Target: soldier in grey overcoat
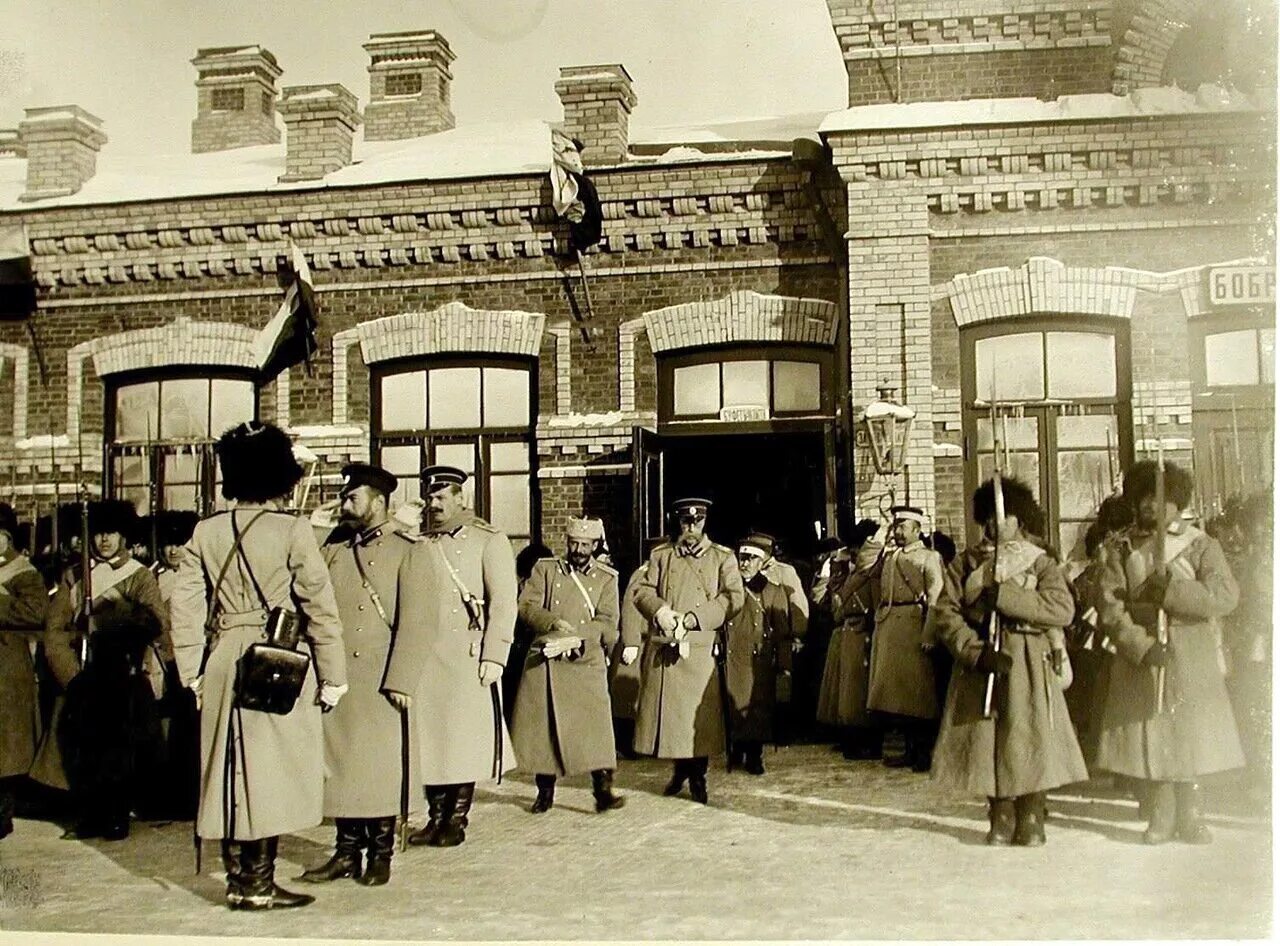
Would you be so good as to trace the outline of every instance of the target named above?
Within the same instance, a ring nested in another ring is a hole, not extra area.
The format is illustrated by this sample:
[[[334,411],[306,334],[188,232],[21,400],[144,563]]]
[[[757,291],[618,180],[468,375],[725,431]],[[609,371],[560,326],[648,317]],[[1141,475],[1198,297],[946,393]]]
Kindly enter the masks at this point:
[[[396,833],[396,813],[402,807],[420,809],[415,755],[410,751],[409,728],[410,696],[384,691],[383,682],[392,651],[416,625],[399,611],[399,576],[402,563],[416,540],[389,518],[388,503],[398,484],[395,476],[381,467],[355,462],[342,468],[343,483],[339,491],[339,522],[322,547],[338,603],[350,689],[336,709],[322,717],[325,759],[324,816],[336,820],[335,854],[323,865],[303,873],[301,880],[323,882],[349,877],[368,887],[388,883]]]
[[[272,425],[253,420],[226,431],[214,446],[223,472],[222,493],[235,507],[198,523],[178,571],[170,602],[175,655],[182,682],[196,691],[201,713],[201,793],[196,825],[198,838],[220,838],[227,877],[226,902],[231,909],[260,910],[305,906],[315,898],[289,892],[274,882],[279,836],[320,825],[323,811],[323,742],[320,713],[336,706],[348,687],[342,632],[330,577],[309,522],[281,508],[302,476],[287,434]],[[267,639],[266,626],[273,610],[296,610],[311,664],[293,708],[285,715],[242,707],[237,689],[237,672],[249,647]]]
[[[615,570],[594,558],[592,551],[602,532],[597,520],[571,519],[567,532],[567,554],[562,558],[545,558],[537,562],[519,597],[519,616],[535,633],[517,695],[512,734],[520,766],[535,773],[538,795],[530,811],[540,814],[552,807],[557,776],[591,772],[597,812],[621,807],[625,800],[612,791],[616,756],[609,699],[607,658],[619,636],[618,577]]]
[[[635,736],[635,752],[673,760],[673,776],[663,793],[674,797],[688,781],[692,798],[706,804],[708,757],[725,751],[725,701],[715,653],[723,626],[743,606],[744,590],[733,552],[704,535],[710,501],[692,497],[673,502],[670,513],[680,528],[676,540],[653,550],[636,596],[636,606],[649,624],[641,666],[641,689]]]
[[[19,530],[16,515],[8,504],[0,503],[0,694],[4,695],[0,703],[0,839],[13,831],[14,781],[27,774],[34,758],[38,731],[35,674],[30,644],[43,630],[48,598],[42,579],[30,560],[14,546]]]

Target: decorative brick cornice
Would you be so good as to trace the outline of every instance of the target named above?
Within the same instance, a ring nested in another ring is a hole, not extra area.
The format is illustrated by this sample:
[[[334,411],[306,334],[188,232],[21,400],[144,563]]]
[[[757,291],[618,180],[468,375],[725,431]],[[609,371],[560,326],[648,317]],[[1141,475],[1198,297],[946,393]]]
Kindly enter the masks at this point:
[[[647,312],[644,316],[651,348],[655,354],[686,348],[737,342],[779,342],[834,345],[838,324],[838,305],[829,301],[760,294],[752,291],[736,292],[713,302],[690,302]]]
[[[409,312],[357,324],[362,355],[366,364],[402,358],[452,352],[479,352],[512,354],[537,357],[545,320],[544,314],[510,310],[477,310],[455,300],[428,312]]]
[[[1195,13],[1210,6],[1207,0],[1145,0],[1139,3],[1118,50],[1113,75],[1113,91],[1117,94],[1125,94],[1136,88],[1162,85],[1167,54],[1179,35],[1189,24]]]

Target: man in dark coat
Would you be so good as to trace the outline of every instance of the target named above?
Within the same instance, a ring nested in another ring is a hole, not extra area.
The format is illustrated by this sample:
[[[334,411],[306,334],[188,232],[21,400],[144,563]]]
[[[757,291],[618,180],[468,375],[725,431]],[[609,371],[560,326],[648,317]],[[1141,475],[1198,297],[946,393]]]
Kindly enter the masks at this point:
[[[639,753],[673,760],[673,776],[663,793],[669,796],[677,795],[687,781],[694,800],[704,804],[708,801],[706,778],[709,756],[725,751],[723,694],[713,651],[724,623],[741,609],[745,595],[732,550],[712,542],[704,533],[710,501],[691,497],[674,502],[671,512],[680,529],[675,542],[658,547],[651,555],[634,604],[650,626],[642,659],[641,689],[634,744]]]
[[[754,775],[764,775],[763,744],[774,739],[778,675],[788,664],[794,643],[803,638],[807,628],[807,615],[791,600],[787,587],[769,580],[762,568],[773,556],[774,539],[767,535],[754,532],[741,541],[738,551],[738,566],[744,587],[744,605],[725,625],[726,679],[730,709],[733,763],[742,762],[747,772]]]
[[[417,778],[408,739],[408,717],[413,699],[408,695],[383,691],[383,681],[391,655],[413,624],[399,609],[399,570],[416,539],[397,528],[388,515],[388,502],[397,485],[395,476],[378,466],[353,462],[342,469],[338,528],[329,536],[322,550],[334,588],[345,645],[349,690],[338,706],[322,718],[325,756],[324,815],[336,821],[335,854],[323,865],[303,873],[303,881],[324,882],[350,877],[367,887],[388,883],[395,842],[396,813],[402,802],[418,810]]]
[[[135,519],[134,506],[125,500],[106,500],[89,503],[88,514],[91,607],[86,610],[82,568],[78,565],[66,570],[49,607],[43,642],[50,666],[63,692],[63,701],[32,770],[32,777],[51,785],[69,788],[81,819],[67,837],[122,840],[128,836],[131,806],[142,796],[147,779],[154,778],[161,750],[161,731],[153,693],[142,669],[144,650],[164,632],[168,618],[154,575],[131,555],[125,541]]]
[[[14,546],[19,530],[17,519],[9,504],[0,503],[0,694],[4,695],[0,703],[0,839],[12,832],[14,803],[13,782],[27,774],[33,760],[36,746],[38,713],[36,698],[35,673],[29,644],[43,628],[48,599],[42,579],[30,561]]]
[[[570,519],[567,535],[567,553],[564,558],[546,558],[536,563],[519,596],[519,616],[535,633],[517,696],[512,736],[520,766],[535,773],[538,795],[530,811],[542,813],[552,807],[557,776],[591,772],[597,812],[620,808],[625,800],[611,791],[616,760],[608,686],[608,655],[618,638],[618,574],[591,554],[603,531],[598,520]]]
[[[1099,623],[1116,646],[1099,721],[1097,764],[1102,769],[1144,781],[1150,822],[1143,839],[1150,844],[1163,844],[1176,837],[1188,843],[1207,843],[1212,840],[1200,814],[1198,777],[1243,766],[1244,758],[1219,660],[1219,620],[1235,610],[1240,593],[1218,542],[1180,517],[1192,498],[1194,485],[1190,473],[1172,464],[1165,463],[1165,509],[1156,508],[1156,462],[1143,460],[1125,474],[1124,493],[1135,513],[1135,523],[1124,536],[1109,544],[1099,584]],[[1164,530],[1164,563],[1156,563],[1157,530]],[[1159,677],[1164,676],[1164,705],[1159,706]],[[1158,627],[1164,621],[1168,640],[1161,642]]]

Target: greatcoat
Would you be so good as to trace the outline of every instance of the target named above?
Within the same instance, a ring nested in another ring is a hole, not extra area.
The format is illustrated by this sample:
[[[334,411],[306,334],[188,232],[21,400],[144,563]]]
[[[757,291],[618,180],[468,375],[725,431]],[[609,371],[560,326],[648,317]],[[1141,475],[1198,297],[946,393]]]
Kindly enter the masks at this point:
[[[238,502],[234,508],[198,523],[178,572],[170,603],[173,640],[180,678],[187,687],[203,674],[201,718],[201,791],[195,832],[201,837],[252,840],[286,834],[318,825],[322,821],[323,747],[318,689],[321,681],[337,686],[348,683],[341,628],[333,588],[310,524],[273,506]],[[236,671],[240,658],[252,644],[265,641],[268,610],[280,607],[298,611],[305,645],[313,661],[294,707],[286,716],[236,707]],[[207,662],[201,659],[206,647],[206,605],[211,596]],[[243,538],[240,555],[234,553],[233,520]],[[265,600],[260,599],[250,576],[250,570]],[[223,787],[228,781],[234,789],[228,796]],[[221,583],[217,578],[229,561]]]
[[[997,606],[1004,630],[1004,650],[1014,661],[1010,674],[997,677],[992,718],[983,718],[983,703],[988,675],[974,668],[985,641],[977,629],[983,626],[982,592],[990,573],[991,546],[967,549],[952,562],[935,614],[937,635],[956,658],[933,758],[932,776],[937,781],[981,796],[1006,798],[1039,792],[1088,779],[1084,761],[1068,714],[1061,681],[1049,661],[1049,630],[1064,628],[1073,618],[1074,605],[1062,568],[1040,548],[1024,540],[1002,543],[999,552],[1000,577]]]
[[[341,625],[349,688],[336,708],[322,717],[325,768],[323,812],[326,818],[387,818],[399,812],[405,753],[410,761],[406,785],[413,786],[408,795],[411,812],[420,808],[420,782],[411,738],[406,746],[400,712],[386,699],[383,682],[391,655],[418,626],[399,607],[399,574],[404,560],[416,540],[389,522],[357,534],[345,529],[336,531],[321,550],[333,585]],[[417,707],[409,707],[410,725]]]
[[[774,739],[774,716],[777,699],[778,672],[789,669],[793,641],[802,640],[807,629],[807,615],[795,605],[788,588],[769,580],[761,573],[754,581],[744,585],[744,606],[726,622],[725,636],[727,648],[725,669],[730,708],[730,734],[733,741],[765,742]]]
[[[924,719],[936,719],[939,711],[934,666],[921,644],[932,643],[932,632],[927,623],[928,610],[942,592],[943,572],[940,555],[917,541],[905,547],[891,546],[878,565],[880,588],[872,644],[868,708],[872,710]]]
[[[48,601],[46,589],[39,573],[25,556],[11,549],[0,556],[0,695],[0,778],[26,774],[33,763],[39,729],[35,672],[30,645],[43,631]]]
[[[648,624],[641,662],[641,687],[634,742],[635,752],[669,760],[715,755],[726,751],[721,687],[713,650],[725,621],[743,607],[744,590],[733,552],[705,537],[692,548],[668,544],[653,550],[636,595],[636,605]],[[682,615],[691,611],[697,619],[697,629],[689,631],[679,645],[666,640],[654,620],[665,605]]]
[[[1224,680],[1217,621],[1235,610],[1239,592],[1218,541],[1180,519],[1171,525],[1165,542],[1169,579],[1162,599],[1154,600],[1145,584],[1154,571],[1155,536],[1134,530],[1108,545],[1099,587],[1099,622],[1118,650],[1111,662],[1099,725],[1097,764],[1102,769],[1142,779],[1178,781],[1244,766],[1244,758]],[[1156,668],[1140,665],[1144,655],[1154,642],[1158,606],[1164,608],[1173,657],[1166,671],[1166,711],[1157,714]]]
[[[449,785],[491,780],[516,766],[502,709],[500,683],[485,688],[479,677],[480,662],[490,661],[504,667],[513,641],[517,606],[517,575],[510,540],[487,523],[467,512],[436,528],[423,523],[424,533],[401,563],[399,610],[414,628],[391,654],[383,687],[411,695],[414,707],[414,734],[424,785]],[[459,583],[479,602],[478,627],[470,620]]]
[[[846,727],[869,727],[873,721],[867,708],[873,622],[879,591],[878,577],[873,569],[879,547],[864,545],[855,558],[853,570],[828,586],[831,590],[827,598],[832,615],[833,631],[829,644],[817,703],[817,718],[819,722]]]
[[[612,713],[615,718],[634,721],[637,715],[641,670],[641,664],[638,659],[627,666],[621,662],[622,652],[626,647],[642,648],[647,622],[636,606],[635,601],[647,567],[644,563],[634,571],[626,584],[620,600],[620,642],[615,648],[610,673],[610,689]]]
[[[533,642],[526,659],[515,706],[512,731],[514,747],[523,769],[539,774],[572,775],[617,766],[609,695],[607,655],[613,650],[619,635],[617,571],[597,561],[590,561],[585,571],[575,571],[567,560],[550,558],[537,562],[519,597],[519,615],[534,632]],[[567,621],[583,643],[578,649],[554,658],[543,657],[542,644],[564,635],[553,626],[559,620]]]

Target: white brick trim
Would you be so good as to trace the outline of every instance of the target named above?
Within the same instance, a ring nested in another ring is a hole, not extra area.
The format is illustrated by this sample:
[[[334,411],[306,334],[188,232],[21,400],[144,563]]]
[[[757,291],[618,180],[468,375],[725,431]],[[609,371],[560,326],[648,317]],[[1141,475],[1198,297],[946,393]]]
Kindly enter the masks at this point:
[[[572,409],[572,376],[571,325],[565,322],[547,328],[546,333],[554,337],[555,347],[555,371],[556,413],[562,416],[570,414]]]
[[[510,310],[478,310],[454,300],[431,311],[409,312],[360,323],[356,328],[359,335],[362,357],[366,364],[401,358],[452,352],[506,353],[538,357],[545,320],[544,314]]]
[[[13,361],[14,368],[13,375],[13,439],[16,441],[25,439],[27,435],[27,428],[29,395],[29,365],[30,353],[25,346],[7,343],[0,343],[0,359],[8,358]]]
[[[720,300],[684,303],[647,312],[643,315],[653,354],[686,348],[737,342],[784,342],[834,345],[838,328],[839,308],[835,303],[823,300],[759,294],[753,291],[733,292]]]
[[[155,328],[132,330],[90,340],[90,351],[97,374],[102,377],[121,372],[159,367],[188,365],[251,368],[257,366],[252,346],[258,331],[250,327],[231,323],[194,321],[184,316],[179,316],[169,323]]]
[[[275,378],[276,402],[276,425],[283,430],[288,428],[290,423],[291,403],[291,374],[292,368],[281,371]]]
[[[348,423],[349,375],[349,360],[350,348],[360,341],[359,329],[354,327],[336,333],[332,339],[332,421],[335,426],[342,426]]]
[[[641,317],[621,323],[618,328],[619,350],[619,411],[625,414],[633,413],[636,409],[635,343],[638,334],[646,328],[646,319]]]
[[[83,365],[92,355],[93,339],[76,345],[67,351],[67,397],[65,435],[70,437],[79,430],[83,384]]]

